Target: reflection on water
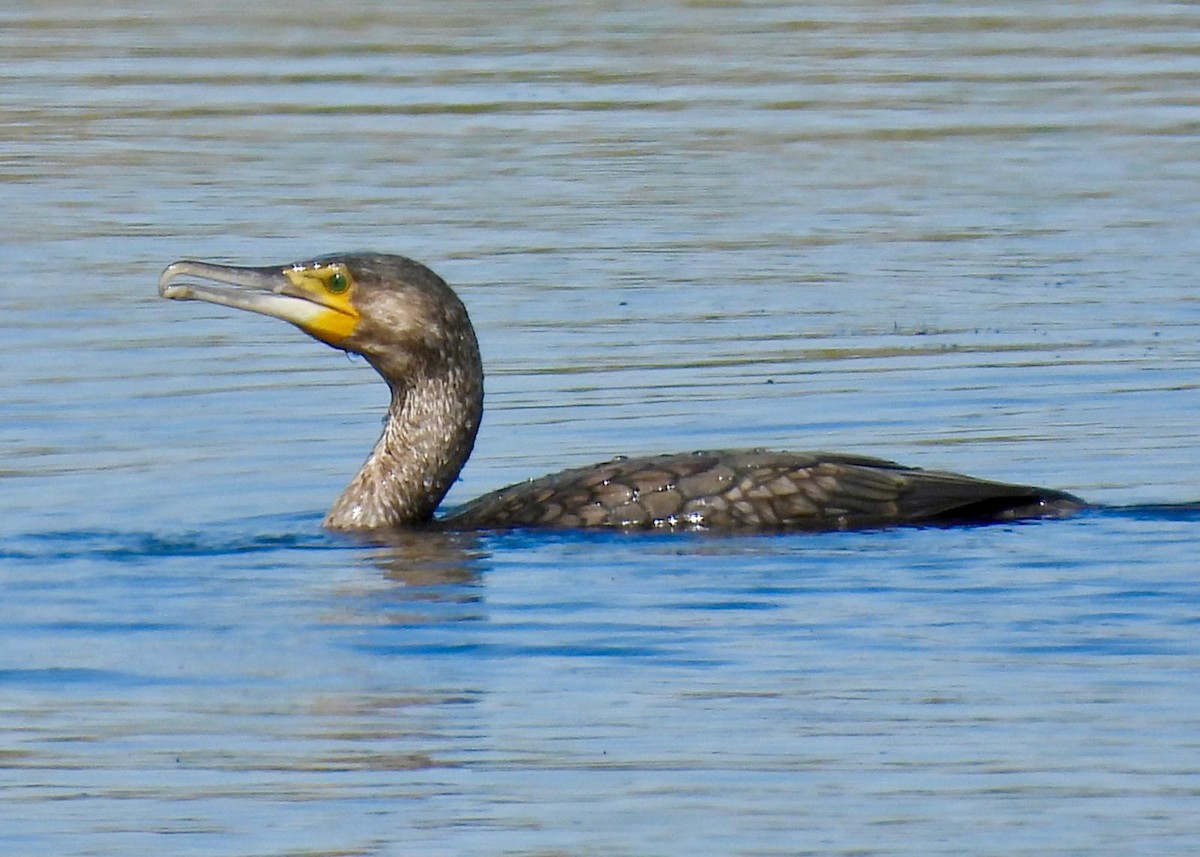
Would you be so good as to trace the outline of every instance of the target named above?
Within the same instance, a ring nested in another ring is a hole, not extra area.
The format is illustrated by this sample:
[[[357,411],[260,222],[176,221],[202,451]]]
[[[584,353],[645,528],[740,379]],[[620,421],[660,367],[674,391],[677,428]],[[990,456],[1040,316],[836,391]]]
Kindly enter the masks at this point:
[[[234,4],[62,4],[0,10],[0,193],[4,193],[0,422],[0,842],[4,854],[399,854],[1190,853],[1200,834],[1189,786],[1197,764],[1195,541],[1198,457],[1196,77],[1200,10],[1184,4],[498,4],[298,1],[282,9]],[[832,448],[1062,488],[1122,508],[1026,526],[734,538],[653,534],[406,534],[382,545],[321,533],[320,516],[375,439],[386,393],[370,371],[269,320],[158,301],[153,286],[164,263],[186,255],[256,264],[342,249],[398,251],[425,260],[459,288],[479,329],[488,371],[488,416],[452,504],[508,482],[609,456],[725,446]]]
[[[0,672],[10,747],[0,760],[6,802],[21,812],[4,834],[9,844],[63,842],[65,851],[150,852],[165,834],[200,853],[220,844],[292,852],[456,848],[487,854],[498,835],[520,853],[607,847],[641,854],[639,841],[680,842],[704,852],[719,847],[788,849],[794,837],[838,835],[841,851],[894,842],[879,825],[902,825],[913,843],[949,837],[964,844],[980,830],[1052,844],[1158,840],[1153,826],[1127,828],[1143,811],[1128,798],[1132,765],[1145,800],[1186,831],[1191,807],[1174,785],[1180,771],[1179,729],[1197,715],[1189,689],[1197,658],[1189,614],[1197,593],[1179,558],[1197,522],[1103,513],[1069,521],[969,530],[922,530],[727,539],[651,534],[412,536],[387,546],[355,547],[335,538],[301,545],[209,544],[201,565],[189,549],[83,562],[27,556],[7,563],[4,646],[24,667]],[[79,535],[102,556],[121,537]],[[1137,539],[1140,566],[1112,548]],[[1085,821],[1066,834],[1056,819],[1074,811]]]

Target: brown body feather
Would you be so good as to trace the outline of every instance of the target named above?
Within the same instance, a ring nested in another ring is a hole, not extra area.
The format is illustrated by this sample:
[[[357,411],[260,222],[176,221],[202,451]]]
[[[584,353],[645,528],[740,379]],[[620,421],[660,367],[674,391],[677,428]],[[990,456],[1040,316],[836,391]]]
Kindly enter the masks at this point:
[[[451,528],[541,527],[566,528],[593,527],[748,530],[755,529],[830,530],[918,524],[986,523],[1069,514],[1083,507],[1080,500],[1062,492],[983,480],[951,473],[912,468],[876,458],[815,452],[799,453],[756,449],[707,451],[611,461],[549,475],[485,494],[442,521]]]

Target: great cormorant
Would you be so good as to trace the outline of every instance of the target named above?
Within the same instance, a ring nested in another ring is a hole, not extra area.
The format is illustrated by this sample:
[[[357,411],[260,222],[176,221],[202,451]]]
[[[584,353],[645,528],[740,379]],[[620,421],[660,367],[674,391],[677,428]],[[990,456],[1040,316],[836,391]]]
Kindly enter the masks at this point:
[[[973,524],[1067,515],[1085,505],[1065,492],[908,467],[880,459],[840,454],[741,449],[616,459],[523,482],[482,496],[456,512],[435,520],[435,511],[471,453],[483,409],[483,370],[475,333],[462,301],[438,275],[419,263],[397,255],[346,252],[295,263],[263,267],[238,267],[184,260],[169,265],[158,282],[161,296],[178,300],[200,300],[281,318],[333,347],[362,355],[388,383],[392,397],[383,433],[364,465],[326,514],[324,525],[336,530],[365,530],[432,525],[450,529],[615,527],[729,530],[829,530],[911,525]],[[208,282],[176,282],[182,276]]]

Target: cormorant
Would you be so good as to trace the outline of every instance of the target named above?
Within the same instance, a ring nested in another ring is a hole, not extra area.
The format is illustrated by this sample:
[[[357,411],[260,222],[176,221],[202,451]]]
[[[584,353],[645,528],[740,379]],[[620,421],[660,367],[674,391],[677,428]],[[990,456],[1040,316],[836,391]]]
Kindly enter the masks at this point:
[[[239,267],[184,260],[168,265],[158,282],[160,295],[177,300],[200,300],[280,318],[333,347],[362,355],[390,386],[391,402],[382,435],[361,469],[326,514],[324,525],[335,530],[367,530],[431,525],[451,529],[616,527],[730,530],[830,530],[912,525],[976,524],[1068,515],[1086,504],[1065,492],[908,467],[884,460],[853,455],[740,449],[616,459],[587,467],[570,469],[492,492],[437,520],[433,514],[472,451],[483,409],[483,371],[475,331],[457,294],[432,270],[403,256],[348,252],[277,266]],[[209,283],[176,282],[182,276]]]

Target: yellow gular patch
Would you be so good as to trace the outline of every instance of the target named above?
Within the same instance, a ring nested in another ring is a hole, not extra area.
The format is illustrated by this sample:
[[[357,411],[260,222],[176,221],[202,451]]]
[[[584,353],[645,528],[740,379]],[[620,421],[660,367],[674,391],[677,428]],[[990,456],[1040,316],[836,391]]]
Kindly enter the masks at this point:
[[[283,273],[292,285],[285,293],[313,303],[312,311],[293,321],[309,334],[330,344],[336,345],[354,332],[361,317],[351,300],[354,290],[353,276],[344,265],[336,264],[304,266],[285,269]]]

